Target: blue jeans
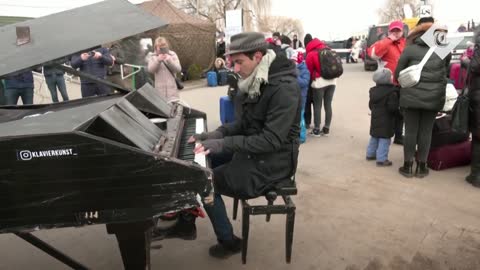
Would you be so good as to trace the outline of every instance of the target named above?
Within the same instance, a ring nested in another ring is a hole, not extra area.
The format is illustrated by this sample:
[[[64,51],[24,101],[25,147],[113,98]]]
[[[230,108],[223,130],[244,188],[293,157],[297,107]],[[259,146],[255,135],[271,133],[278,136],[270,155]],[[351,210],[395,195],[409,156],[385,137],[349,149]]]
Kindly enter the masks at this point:
[[[18,99],[21,98],[24,105],[31,104],[33,104],[33,99],[34,93],[32,88],[26,87],[28,88],[9,88],[5,89],[5,93],[6,105],[17,105]]]
[[[391,143],[391,139],[389,138],[381,138],[371,137],[369,143],[367,147],[367,157],[372,157],[376,156],[376,161],[379,162],[383,162],[387,160],[388,158],[389,148]]]
[[[231,155],[226,154],[218,154],[214,155],[211,155],[211,159],[212,163],[215,188],[215,192],[214,201],[213,205],[204,205],[204,208],[207,213],[211,222],[218,241],[227,241],[233,239],[233,228],[228,217],[225,205],[221,195],[233,196],[233,194],[229,190],[228,186],[225,185],[224,170],[226,169],[226,165],[219,165],[222,163],[224,164],[229,162],[231,159]]]
[[[67,92],[64,76],[62,75],[52,74],[54,75],[45,76],[46,83],[50,91],[53,103],[54,102],[59,102],[57,92],[57,86],[63,100],[64,101],[70,100],[69,99]]]

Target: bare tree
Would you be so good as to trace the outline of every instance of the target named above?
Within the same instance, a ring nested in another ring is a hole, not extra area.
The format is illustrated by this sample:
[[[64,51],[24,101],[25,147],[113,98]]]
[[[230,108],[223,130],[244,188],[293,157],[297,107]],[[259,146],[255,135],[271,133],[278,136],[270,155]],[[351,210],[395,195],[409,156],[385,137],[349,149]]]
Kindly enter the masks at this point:
[[[287,17],[277,16],[265,16],[259,20],[259,31],[264,32],[279,32],[284,35],[291,36],[296,33],[299,37],[302,37],[304,32],[303,26],[302,22],[298,19],[291,18]]]
[[[387,23],[394,20],[400,20],[405,19],[404,5],[409,5],[413,12],[414,17],[418,16],[419,4],[419,0],[388,0],[384,8],[377,11],[380,16],[381,20],[380,24],[381,23]]]
[[[190,14],[195,14],[208,20],[217,25],[217,31],[223,31],[225,27],[225,22],[226,12],[229,10],[234,10],[242,8],[244,11],[244,24],[245,30],[254,30],[255,21],[257,21],[262,17],[267,16],[271,7],[271,0],[171,0],[174,5]]]

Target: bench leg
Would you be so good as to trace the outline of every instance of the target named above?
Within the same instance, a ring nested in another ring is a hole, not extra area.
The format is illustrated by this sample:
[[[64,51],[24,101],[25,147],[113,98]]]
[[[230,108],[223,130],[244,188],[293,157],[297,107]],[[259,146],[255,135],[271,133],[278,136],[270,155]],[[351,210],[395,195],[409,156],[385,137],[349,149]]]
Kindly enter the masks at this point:
[[[286,225],[286,262],[289,263],[291,262],[292,249],[293,241],[294,226],[295,220],[295,209],[293,209],[293,211],[287,214]]]
[[[249,228],[249,222],[250,214],[249,207],[246,203],[242,201],[242,206],[243,204],[242,211],[243,216],[242,219],[242,263],[246,265],[246,259],[248,246]]]
[[[266,214],[266,222],[269,222],[271,217],[271,214],[267,213],[269,214]],[[273,205],[273,201],[269,200],[268,201],[268,206],[272,206]]]
[[[233,205],[233,210],[232,219],[235,220],[236,220],[237,216],[238,208],[239,200],[238,198],[234,198]]]

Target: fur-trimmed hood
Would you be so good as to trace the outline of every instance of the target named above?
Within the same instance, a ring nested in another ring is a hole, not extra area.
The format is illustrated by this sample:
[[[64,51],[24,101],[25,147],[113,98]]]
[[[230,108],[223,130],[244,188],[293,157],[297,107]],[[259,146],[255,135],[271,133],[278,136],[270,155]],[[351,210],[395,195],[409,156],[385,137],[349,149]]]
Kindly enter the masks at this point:
[[[424,23],[423,23],[417,26],[408,34],[407,39],[407,45],[409,45],[414,44],[416,39],[420,37],[426,32],[428,31],[433,24],[434,23],[428,22]]]

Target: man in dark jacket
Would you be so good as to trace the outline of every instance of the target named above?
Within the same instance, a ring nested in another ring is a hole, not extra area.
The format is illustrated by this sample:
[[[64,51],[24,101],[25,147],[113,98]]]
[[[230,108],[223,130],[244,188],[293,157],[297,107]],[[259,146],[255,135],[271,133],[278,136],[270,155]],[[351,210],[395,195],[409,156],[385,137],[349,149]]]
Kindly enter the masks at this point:
[[[299,40],[298,39],[297,35],[293,35],[293,38],[292,43],[293,49],[303,48],[303,45],[301,41]]]
[[[470,130],[472,134],[472,151],[471,172],[465,179],[474,186],[480,188],[480,27],[477,27],[474,37],[475,46],[473,54],[469,62],[470,68],[468,89],[469,89],[470,106],[471,110],[469,115],[470,121]]]
[[[24,105],[33,104],[34,94],[34,90],[33,92],[34,86],[33,75],[32,71],[26,71],[24,72],[17,73],[5,77],[5,88],[4,92],[7,105],[16,105],[20,97]]]
[[[71,62],[71,66],[76,69],[79,68],[83,72],[93,75],[98,78],[105,79],[107,74],[107,67],[113,65],[113,60],[107,48],[100,48],[93,51],[81,53],[80,55],[76,55],[72,57]],[[102,84],[96,83],[88,79],[81,77],[81,89],[82,97],[86,97],[98,95],[105,95],[111,92],[109,87]]]
[[[218,240],[218,244],[211,247],[209,252],[212,257],[225,258],[240,251],[242,241],[234,235],[221,195],[225,195],[242,199],[254,198],[260,196],[281,181],[290,179],[295,173],[298,155],[301,105],[300,90],[297,81],[295,64],[283,56],[276,56],[272,50],[267,50],[267,44],[262,33],[248,32],[236,35],[231,38],[230,53],[234,67],[234,71],[239,74],[241,78],[238,83],[239,93],[244,96],[242,118],[230,124],[225,124],[214,131],[197,135],[191,138],[190,142],[196,141],[195,153],[215,154],[224,153],[233,154],[232,160],[228,163],[215,168],[213,172],[216,193],[213,205],[205,206]]]
[[[52,102],[59,102],[58,96],[57,93],[57,87],[62,97],[63,101],[68,101],[69,99],[66,87],[66,85],[64,77],[64,71],[59,69],[54,68],[50,66],[44,66],[43,68],[43,72],[47,86],[51,94]]]
[[[131,87],[128,83],[128,82],[122,79],[121,74],[121,67],[125,62],[125,57],[124,50],[120,43],[116,42],[110,46],[109,51],[113,61],[113,65],[109,66],[108,65],[107,73],[107,77],[109,81],[116,84],[120,86],[123,86],[128,88]]]

